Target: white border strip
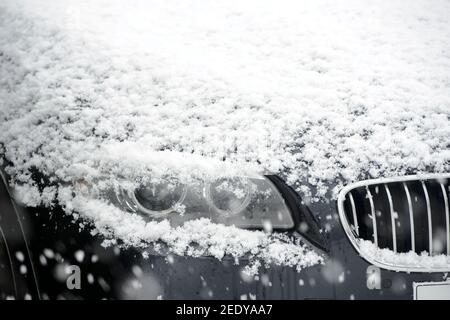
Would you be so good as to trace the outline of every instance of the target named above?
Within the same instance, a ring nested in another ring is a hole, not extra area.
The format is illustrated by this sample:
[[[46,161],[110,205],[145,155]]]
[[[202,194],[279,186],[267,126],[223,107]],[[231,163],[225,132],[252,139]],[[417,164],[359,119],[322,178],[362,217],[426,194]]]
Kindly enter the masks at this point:
[[[446,286],[450,286],[450,281],[446,280],[448,281],[434,282],[413,282],[413,293],[414,291],[413,298],[415,300],[419,300],[418,297],[417,292],[419,287],[430,286],[439,286],[443,285]]]

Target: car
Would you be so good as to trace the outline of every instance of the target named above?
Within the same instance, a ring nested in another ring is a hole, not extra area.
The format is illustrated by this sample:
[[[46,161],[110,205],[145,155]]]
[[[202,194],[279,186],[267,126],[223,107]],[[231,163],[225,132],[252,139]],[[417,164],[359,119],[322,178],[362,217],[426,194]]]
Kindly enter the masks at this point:
[[[250,0],[246,1],[156,0],[60,0],[2,0],[0,6],[0,299],[293,299],[449,299],[450,281],[449,145],[450,129],[449,97],[450,35],[447,25],[450,3],[421,1],[407,6],[401,1],[358,2]]]
[[[362,182],[346,187],[337,201],[304,206],[299,195],[276,176],[267,176],[276,186],[288,205],[296,225],[287,232],[304,240],[325,258],[326,262],[297,271],[294,267],[279,266],[266,266],[254,276],[244,276],[241,270],[246,258],[237,263],[229,256],[220,260],[208,256],[193,258],[154,252],[148,256],[143,255],[143,249],[133,248],[103,247],[101,234],[91,234],[89,228],[83,229],[59,208],[26,208],[15,202],[6,180],[1,181],[1,214],[2,248],[1,253],[2,281],[0,287],[2,298],[37,299],[245,299],[412,299],[421,295],[425,297],[448,297],[448,240],[444,237],[441,248],[430,248],[436,256],[447,255],[443,262],[421,262],[419,254],[412,261],[384,258],[375,251],[364,252],[360,240],[372,242],[374,235],[379,246],[389,252],[410,252],[414,243],[416,253],[429,252],[429,246],[440,244],[438,237],[443,230],[448,237],[448,200],[449,184],[448,175],[412,176]],[[71,266],[79,266],[80,282],[76,288],[68,286],[73,270],[66,271]],[[436,293],[422,293],[419,287],[437,285]],[[392,212],[398,212],[397,226],[391,224]],[[332,225],[328,232],[320,233],[326,223]],[[306,233],[299,228],[305,222],[309,227]],[[366,210],[374,210],[369,220]],[[434,241],[429,242],[429,230]],[[442,293],[438,286],[446,286]]]

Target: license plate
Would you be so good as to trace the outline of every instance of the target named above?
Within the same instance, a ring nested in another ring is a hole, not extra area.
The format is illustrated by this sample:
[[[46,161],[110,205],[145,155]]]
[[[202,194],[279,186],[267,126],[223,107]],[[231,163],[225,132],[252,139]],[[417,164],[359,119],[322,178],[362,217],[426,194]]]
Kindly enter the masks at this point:
[[[431,282],[413,283],[414,291],[414,300],[450,300],[450,281],[444,282]]]

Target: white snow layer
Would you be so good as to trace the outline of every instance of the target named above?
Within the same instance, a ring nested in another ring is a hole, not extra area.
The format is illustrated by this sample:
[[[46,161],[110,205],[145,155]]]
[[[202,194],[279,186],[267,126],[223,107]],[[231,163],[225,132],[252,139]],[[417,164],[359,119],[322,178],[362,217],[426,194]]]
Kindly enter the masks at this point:
[[[299,245],[296,250],[277,249],[278,243],[266,234],[213,225],[206,221],[191,222],[175,230],[163,222],[146,223],[140,218],[95,201],[77,201],[61,188],[49,187],[42,192],[36,191],[29,170],[36,167],[54,182],[69,184],[80,180],[89,183],[120,177],[133,181],[143,176],[152,176],[211,179],[217,176],[269,172],[278,173],[300,192],[308,192],[305,183],[313,187],[313,197],[320,198],[332,190],[334,195],[342,184],[358,179],[416,172],[444,172],[450,169],[449,139],[450,135],[450,2],[445,0],[333,1],[249,0],[141,0],[124,1],[114,0],[1,0],[0,6],[0,147],[7,161],[6,169],[27,205],[50,204],[56,193],[68,212],[77,211],[106,235],[111,233],[130,244],[161,239],[179,253],[186,253],[189,241],[195,241],[212,255],[253,253],[278,263],[302,265],[319,261],[318,255],[308,259]],[[281,255],[290,252],[290,258]]]
[[[450,256],[442,254],[431,256],[426,252],[419,254],[412,251],[404,253],[398,253],[386,248],[378,248],[373,242],[366,240],[359,240],[359,247],[363,256],[371,257],[374,260],[394,267],[402,268],[406,267],[427,270],[446,269],[450,264]]]

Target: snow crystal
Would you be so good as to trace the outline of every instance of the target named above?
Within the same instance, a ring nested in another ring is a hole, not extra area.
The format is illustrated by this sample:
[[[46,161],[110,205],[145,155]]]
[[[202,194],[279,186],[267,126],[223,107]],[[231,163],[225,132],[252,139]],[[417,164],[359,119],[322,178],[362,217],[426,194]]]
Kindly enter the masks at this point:
[[[28,270],[26,266],[27,265],[20,265],[20,266],[19,270],[21,274],[27,274]]]
[[[121,179],[135,182],[144,177],[161,178],[174,175],[184,182],[193,179],[210,180],[225,176],[245,176],[273,171],[304,195],[305,204],[329,195],[335,196],[342,184],[359,179],[424,171],[444,172],[450,169],[450,152],[448,148],[450,103],[450,31],[447,14],[450,10],[449,1],[401,0],[374,2],[321,0],[312,2],[285,0],[151,1],[89,0],[3,0],[0,5],[0,150],[5,159],[3,163],[20,200],[29,206],[61,204],[66,212],[79,214],[106,237],[117,237],[129,246],[163,242],[175,253],[193,255],[207,254],[221,259],[225,254],[237,257],[249,254],[266,262],[301,267],[322,261],[317,254],[303,246],[260,232],[252,232],[214,224],[203,219],[174,228],[166,221],[149,222],[94,199],[85,199],[67,186],[77,184],[106,186],[106,181]],[[41,172],[49,181],[34,181],[34,172]],[[107,239],[105,245],[117,243],[114,239]]]
[[[242,281],[248,283],[250,283],[257,279],[252,275],[254,274],[257,274],[259,270],[255,271],[251,270],[252,267],[247,265],[245,268],[240,271],[240,276]]]
[[[43,252],[46,258],[47,257],[49,259],[53,259],[55,256],[54,252],[50,249],[46,248],[43,251]]]
[[[77,262],[82,263],[84,260],[85,256],[85,252],[82,250],[77,250],[74,254],[75,258]]]
[[[272,286],[272,282],[270,280],[269,276],[266,274],[262,274],[261,277],[261,284],[266,287],[270,287]]]
[[[43,255],[39,255],[39,260],[42,266],[46,266],[47,264],[47,260],[45,256]]]
[[[94,276],[90,273],[88,273],[87,276],[87,280],[89,284],[93,284],[94,282]]]
[[[141,277],[143,273],[142,269],[137,265],[134,265],[132,268],[132,270],[133,274],[137,277]]]
[[[336,260],[329,259],[326,264],[322,269],[322,274],[324,277],[324,279],[330,283],[343,283],[345,280],[345,275],[344,268],[342,263]]]
[[[106,280],[101,277],[99,277],[97,281],[98,281],[98,284],[102,287],[103,291],[107,292],[110,291],[111,287],[110,286],[106,281]]]
[[[24,262],[25,258],[24,254],[20,251],[18,251],[15,253],[16,259],[20,262]]]

